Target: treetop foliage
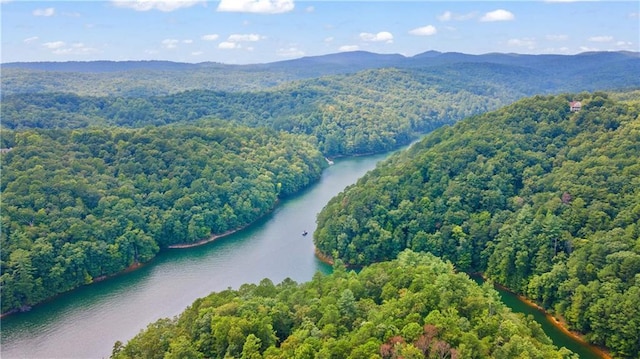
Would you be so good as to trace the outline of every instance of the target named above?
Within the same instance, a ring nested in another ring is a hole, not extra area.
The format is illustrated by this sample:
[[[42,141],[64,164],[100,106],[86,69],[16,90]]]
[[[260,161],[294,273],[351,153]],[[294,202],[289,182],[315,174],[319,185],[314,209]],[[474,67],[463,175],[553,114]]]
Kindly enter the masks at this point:
[[[493,112],[473,117],[435,131],[403,153],[397,154],[331,200],[319,215],[314,240],[318,250],[327,255],[334,253],[348,264],[362,265],[391,259],[406,248],[429,252],[453,262],[458,270],[485,273],[494,280],[539,302],[548,310],[565,319],[571,328],[584,333],[591,342],[608,347],[619,357],[635,357],[640,351],[640,312],[637,302],[640,286],[640,159],[640,102],[637,93],[610,97],[605,92],[552,96],[535,96]],[[568,103],[579,99],[583,105],[581,112],[570,112]],[[632,98],[621,102],[613,97]]]
[[[374,264],[357,273],[340,268],[330,275],[316,275],[310,282],[298,284],[288,279],[276,285],[266,278],[258,284],[245,284],[238,289],[219,292],[197,300],[175,319],[162,319],[152,324],[126,344],[116,343],[112,358],[254,358],[258,359],[293,358],[471,358],[575,358],[569,350],[555,348],[534,321],[511,312],[500,300],[496,291],[488,284],[480,287],[464,274],[455,273],[452,265],[428,254],[420,254],[406,250],[393,261]]]
[[[12,150],[1,155],[2,229],[0,235],[2,276],[2,313],[30,306],[54,295],[117,273],[130,266],[149,261],[163,248],[176,244],[188,244],[246,226],[273,209],[278,199],[298,192],[319,178],[326,162],[309,138],[262,128],[257,129],[209,123],[209,126],[181,126],[135,129],[106,128],[102,129],[3,131],[2,137],[11,137]]]

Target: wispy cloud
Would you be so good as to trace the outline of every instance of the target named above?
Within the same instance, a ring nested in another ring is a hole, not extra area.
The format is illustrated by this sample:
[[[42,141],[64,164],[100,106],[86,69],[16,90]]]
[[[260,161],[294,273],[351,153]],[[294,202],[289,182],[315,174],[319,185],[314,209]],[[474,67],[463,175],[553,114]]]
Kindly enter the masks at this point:
[[[498,9],[490,12],[488,12],[483,16],[480,19],[480,21],[485,22],[508,21],[514,20],[515,18],[514,14],[506,10],[502,9]]]
[[[92,54],[99,53],[99,50],[95,48],[89,47],[84,44],[85,43],[74,43],[69,46],[65,47],[58,48],[53,51],[53,54],[60,55],[88,55]]]
[[[509,39],[506,43],[510,46],[517,47],[524,47],[528,49],[533,49],[536,47],[536,43],[535,39],[531,38],[519,38],[521,39],[513,38],[515,39]]]
[[[232,42],[255,42],[260,40],[264,38],[265,37],[257,34],[233,34],[228,37],[227,41]]]
[[[170,12],[181,8],[190,7],[200,3],[207,3],[203,0],[110,0],[115,6],[123,8],[129,8],[138,11],[158,10],[164,12]]]
[[[58,49],[63,47],[67,44],[63,41],[55,41],[53,42],[49,42],[43,43],[43,46],[49,49]]]
[[[277,55],[281,57],[286,57],[290,58],[297,57],[301,57],[305,55],[304,51],[303,51],[298,48],[294,46],[293,47],[283,48],[277,50]]]
[[[99,53],[98,49],[87,46],[83,43],[80,42],[69,44],[63,41],[56,41],[52,42],[46,42],[41,45],[46,48],[51,50],[52,54],[59,55],[88,55],[92,54]]]
[[[206,34],[201,37],[202,40],[207,41],[214,41],[218,39],[219,37],[219,35],[217,34]]]
[[[437,30],[435,26],[431,25],[427,25],[422,27],[416,28],[409,31],[409,34],[419,36],[429,36],[433,35],[437,33]]]
[[[223,49],[234,49],[242,47],[240,45],[240,44],[234,42],[224,41],[225,42],[221,42],[218,46],[218,48]]]
[[[611,36],[594,36],[587,39],[591,42],[609,42],[613,41],[613,37]]]
[[[40,9],[36,9],[31,13],[35,16],[51,17],[51,16],[55,15],[55,9],[51,7],[49,8]]]
[[[164,39],[162,42],[162,47],[166,49],[175,49],[180,41],[176,39]]]
[[[359,46],[357,45],[342,45],[344,46],[340,46],[338,50],[341,52],[346,52],[355,51],[359,50]]]
[[[569,39],[568,35],[561,34],[558,34],[554,35],[546,35],[545,38],[550,41],[565,41]]]
[[[220,0],[217,10],[223,12],[244,12],[251,13],[274,14],[289,12],[293,10],[295,6],[293,0]]]
[[[394,38],[392,34],[391,33],[386,31],[382,31],[382,32],[375,33],[377,34],[362,32],[359,36],[361,40],[369,42],[381,42],[392,43]]]
[[[222,42],[218,44],[218,48],[223,49],[240,49],[242,48],[249,51],[253,51],[254,48],[250,46],[243,47],[241,43],[246,42],[256,42],[265,39],[266,37],[262,35],[256,34],[230,34],[227,40]]]
[[[463,21],[471,19],[477,16],[478,15],[474,12],[465,14],[456,14],[450,11],[446,11],[437,17],[439,21],[445,22],[454,20],[459,21]]]
[[[32,36],[34,37],[30,37],[23,40],[23,42],[27,44],[32,43],[38,40],[40,38],[37,36]]]

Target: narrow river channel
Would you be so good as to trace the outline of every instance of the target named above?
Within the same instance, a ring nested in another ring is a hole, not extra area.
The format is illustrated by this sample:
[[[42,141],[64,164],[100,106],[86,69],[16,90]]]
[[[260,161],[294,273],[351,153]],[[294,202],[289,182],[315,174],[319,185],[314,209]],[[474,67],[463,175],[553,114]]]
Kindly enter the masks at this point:
[[[288,277],[300,282],[310,280],[317,271],[328,272],[332,269],[315,258],[312,235],[302,236],[303,231],[314,232],[316,215],[332,197],[370,170],[389,154],[339,160],[326,170],[319,182],[299,195],[284,201],[274,212],[243,231],[200,247],[163,252],[150,263],[136,271],[65,294],[46,304],[34,307],[30,312],[10,316],[1,320],[1,358],[109,358],[115,340],[127,341],[150,323],[165,317],[172,317],[180,313],[196,299],[215,291],[238,287],[244,283],[256,283],[266,277],[277,283]]]
[[[196,299],[215,291],[238,287],[244,283],[256,283],[266,277],[277,283],[288,277],[300,282],[309,280],[317,271],[328,272],[332,269],[316,259],[311,235],[302,236],[303,231],[314,232],[316,215],[332,197],[370,170],[389,154],[339,160],[325,171],[319,183],[293,198],[285,200],[275,211],[247,229],[204,246],[163,252],[150,263],[133,272],[68,293],[42,305],[34,307],[30,312],[10,316],[1,320],[1,357],[5,359],[20,358],[108,358],[115,341],[126,342],[150,323],[162,318],[178,315]],[[572,339],[560,333],[547,333],[564,344]],[[580,353],[583,358],[598,358]],[[511,306],[516,304],[507,302]]]

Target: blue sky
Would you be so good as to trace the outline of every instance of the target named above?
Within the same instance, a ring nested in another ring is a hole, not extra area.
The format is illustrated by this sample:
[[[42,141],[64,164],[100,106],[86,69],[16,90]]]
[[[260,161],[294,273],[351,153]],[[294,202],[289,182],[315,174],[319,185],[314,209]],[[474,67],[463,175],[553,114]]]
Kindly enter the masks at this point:
[[[494,52],[572,54],[588,51],[640,51],[640,6],[638,1],[314,1],[288,0],[223,0],[219,1],[177,0],[49,1],[0,0],[1,21],[1,62],[27,61],[166,60],[195,63],[209,61],[233,64],[262,63],[345,51],[362,50],[380,53],[397,53],[410,56],[429,50],[452,51],[474,54]]]

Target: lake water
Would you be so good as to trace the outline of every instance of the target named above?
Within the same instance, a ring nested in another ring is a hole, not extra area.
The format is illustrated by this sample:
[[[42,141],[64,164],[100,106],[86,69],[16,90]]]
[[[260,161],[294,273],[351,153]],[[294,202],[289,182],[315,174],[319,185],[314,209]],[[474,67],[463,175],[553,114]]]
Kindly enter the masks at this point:
[[[315,258],[312,234],[316,226],[315,219],[317,214],[331,198],[358,179],[389,154],[339,160],[325,171],[319,182],[299,195],[284,201],[275,211],[247,229],[204,246],[163,252],[151,262],[136,271],[65,294],[48,303],[33,308],[30,312],[9,316],[1,321],[2,358],[109,358],[115,340],[126,342],[150,323],[162,318],[178,315],[196,299],[215,291],[238,287],[244,283],[257,283],[265,277],[277,283],[288,277],[300,282],[310,280],[317,271],[328,272],[332,269]],[[306,236],[301,236],[304,230],[310,233]]]
[[[300,282],[309,280],[318,271],[330,273],[331,268],[316,259],[311,235],[316,227],[315,219],[317,214],[331,198],[358,179],[389,154],[339,160],[325,171],[319,182],[299,195],[283,201],[275,211],[247,229],[204,246],[163,252],[150,263],[133,272],[70,292],[42,305],[34,307],[30,312],[10,316],[1,320],[1,357],[5,359],[18,358],[108,358],[116,341],[126,342],[149,324],[160,318],[176,316],[196,299],[215,291],[238,287],[244,283],[257,283],[265,277],[277,283],[288,277]],[[547,333],[565,345],[568,338],[560,333]],[[301,236],[304,230],[310,233],[306,236]],[[507,302],[511,307],[518,304]]]

